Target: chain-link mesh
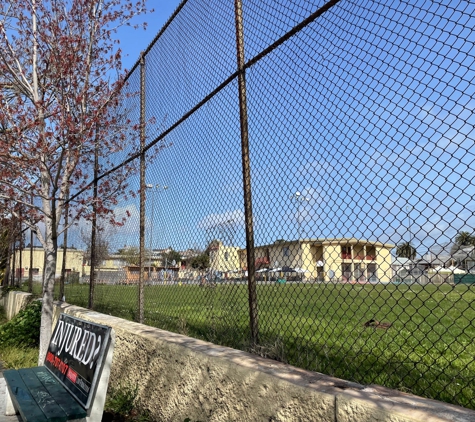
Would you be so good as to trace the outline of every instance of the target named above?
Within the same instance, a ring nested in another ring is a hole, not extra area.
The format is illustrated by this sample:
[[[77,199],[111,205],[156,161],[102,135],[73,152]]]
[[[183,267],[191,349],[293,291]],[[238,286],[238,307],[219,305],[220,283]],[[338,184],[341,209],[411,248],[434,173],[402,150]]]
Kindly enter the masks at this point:
[[[329,8],[321,1],[283,1],[243,0],[243,33],[246,58],[244,86],[247,102],[239,97],[235,12],[232,2],[187,0],[144,55],[145,87],[140,87],[140,64],[129,77],[124,107],[138,131],[127,150],[112,160],[116,165],[134,155],[131,165],[139,167],[140,151],[138,132],[142,118],[146,128],[146,178],[141,182],[138,175],[129,177],[129,191],[146,190],[145,233],[142,269],[139,249],[140,197],[131,195],[117,203],[116,214],[125,218],[123,226],[113,226],[99,217],[95,254],[96,259],[94,309],[138,321],[140,272],[144,283],[144,323],[245,350],[305,368],[366,384],[374,383],[474,408],[475,224],[474,150],[475,4],[465,1],[437,2],[333,1]],[[84,265],[70,273],[65,292],[67,301],[87,306],[90,226],[80,224],[69,231],[68,245],[85,256]],[[246,156],[245,143],[245,105],[247,109],[250,156]],[[243,163],[250,159],[251,180],[243,176]],[[140,117],[140,92],[145,95],[146,113]],[[252,286],[256,287],[257,303],[253,303]],[[250,305],[257,313],[250,319]],[[249,262],[256,268],[250,275]]]

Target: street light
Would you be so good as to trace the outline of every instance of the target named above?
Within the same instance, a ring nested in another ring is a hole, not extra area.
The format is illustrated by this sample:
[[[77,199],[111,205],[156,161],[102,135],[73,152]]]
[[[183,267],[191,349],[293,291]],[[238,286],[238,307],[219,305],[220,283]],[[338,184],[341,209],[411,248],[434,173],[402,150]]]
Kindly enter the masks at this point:
[[[303,268],[303,263],[301,245],[301,218],[300,207],[301,203],[310,201],[310,198],[303,195],[302,194],[301,192],[297,191],[296,193],[291,196],[291,200],[295,201],[296,202],[297,210],[297,216],[298,236],[299,258],[299,266],[302,271]]]
[[[234,226],[235,220],[232,218],[228,219],[228,220],[218,223],[217,226],[220,233],[220,237],[222,238],[223,244],[227,240],[229,244],[229,246],[233,246],[234,240],[235,224]]]
[[[152,199],[151,218],[150,230],[149,251],[149,263],[148,270],[149,282],[151,279],[151,271],[152,257],[153,243],[152,245],[153,237],[154,215],[154,211],[155,197],[153,194],[151,198]],[[146,184],[146,188],[151,189],[152,195],[155,187],[155,192],[157,192],[161,189],[163,190],[167,190],[169,186],[163,185],[165,186],[161,186],[158,184],[155,185],[151,184]]]

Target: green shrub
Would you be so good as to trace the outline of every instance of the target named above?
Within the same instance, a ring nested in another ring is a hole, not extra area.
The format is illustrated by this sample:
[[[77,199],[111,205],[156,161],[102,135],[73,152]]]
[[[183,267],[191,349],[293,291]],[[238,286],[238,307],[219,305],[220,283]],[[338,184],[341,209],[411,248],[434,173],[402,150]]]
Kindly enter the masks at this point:
[[[0,326],[5,323],[8,322],[4,308],[1,305],[0,307]]]
[[[1,292],[2,290],[1,296],[4,296],[8,294],[9,292],[14,291],[19,291],[19,287],[17,286],[2,286],[1,288],[0,286]]]
[[[39,343],[41,312],[42,303],[36,300],[29,304],[23,309],[13,318],[11,320],[0,326],[0,350],[9,347],[36,347]]]

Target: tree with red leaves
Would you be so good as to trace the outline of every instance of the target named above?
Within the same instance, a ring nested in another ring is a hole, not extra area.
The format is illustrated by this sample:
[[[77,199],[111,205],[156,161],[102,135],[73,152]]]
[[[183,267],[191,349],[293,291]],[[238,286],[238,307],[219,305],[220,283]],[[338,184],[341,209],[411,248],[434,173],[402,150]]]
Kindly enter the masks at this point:
[[[0,3],[0,198],[16,203],[22,210],[22,222],[35,232],[45,251],[46,261],[43,288],[43,307],[41,323],[39,365],[43,362],[51,335],[53,299],[58,237],[66,228],[60,223],[69,194],[75,199],[67,207],[71,223],[80,218],[89,218],[92,202],[96,211],[110,217],[111,222],[116,224],[112,210],[119,194],[124,191],[127,167],[101,180],[98,197],[94,199],[89,188],[96,156],[103,170],[114,165],[110,159],[138,134],[130,124],[121,104],[125,79],[121,67],[121,53],[114,38],[117,28],[128,24],[133,17],[146,11],[145,0],[17,0]]]

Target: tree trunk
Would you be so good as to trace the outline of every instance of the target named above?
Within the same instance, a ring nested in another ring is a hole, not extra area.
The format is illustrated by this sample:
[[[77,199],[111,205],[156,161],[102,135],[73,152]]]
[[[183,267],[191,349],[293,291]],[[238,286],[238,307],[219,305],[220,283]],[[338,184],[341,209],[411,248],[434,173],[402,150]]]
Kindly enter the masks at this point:
[[[46,225],[45,248],[44,247],[45,255],[44,284],[43,285],[43,300],[40,331],[40,343],[38,365],[43,366],[52,332],[54,289],[55,276],[57,257],[57,238],[55,234],[56,232],[53,221],[49,220]]]
[[[11,286],[15,286],[16,266],[16,261],[17,257],[16,252],[16,237],[14,237],[12,248],[12,253],[11,272],[9,284]]]
[[[6,262],[4,275],[3,282],[3,286],[8,286],[9,284],[10,275],[11,257],[11,253],[10,244],[7,250],[7,257]]]
[[[22,284],[22,280],[23,262],[23,256],[22,258],[23,250],[23,239],[22,226],[20,222],[20,232],[19,251],[19,269],[16,271],[19,271],[18,283],[17,286],[21,288]]]

